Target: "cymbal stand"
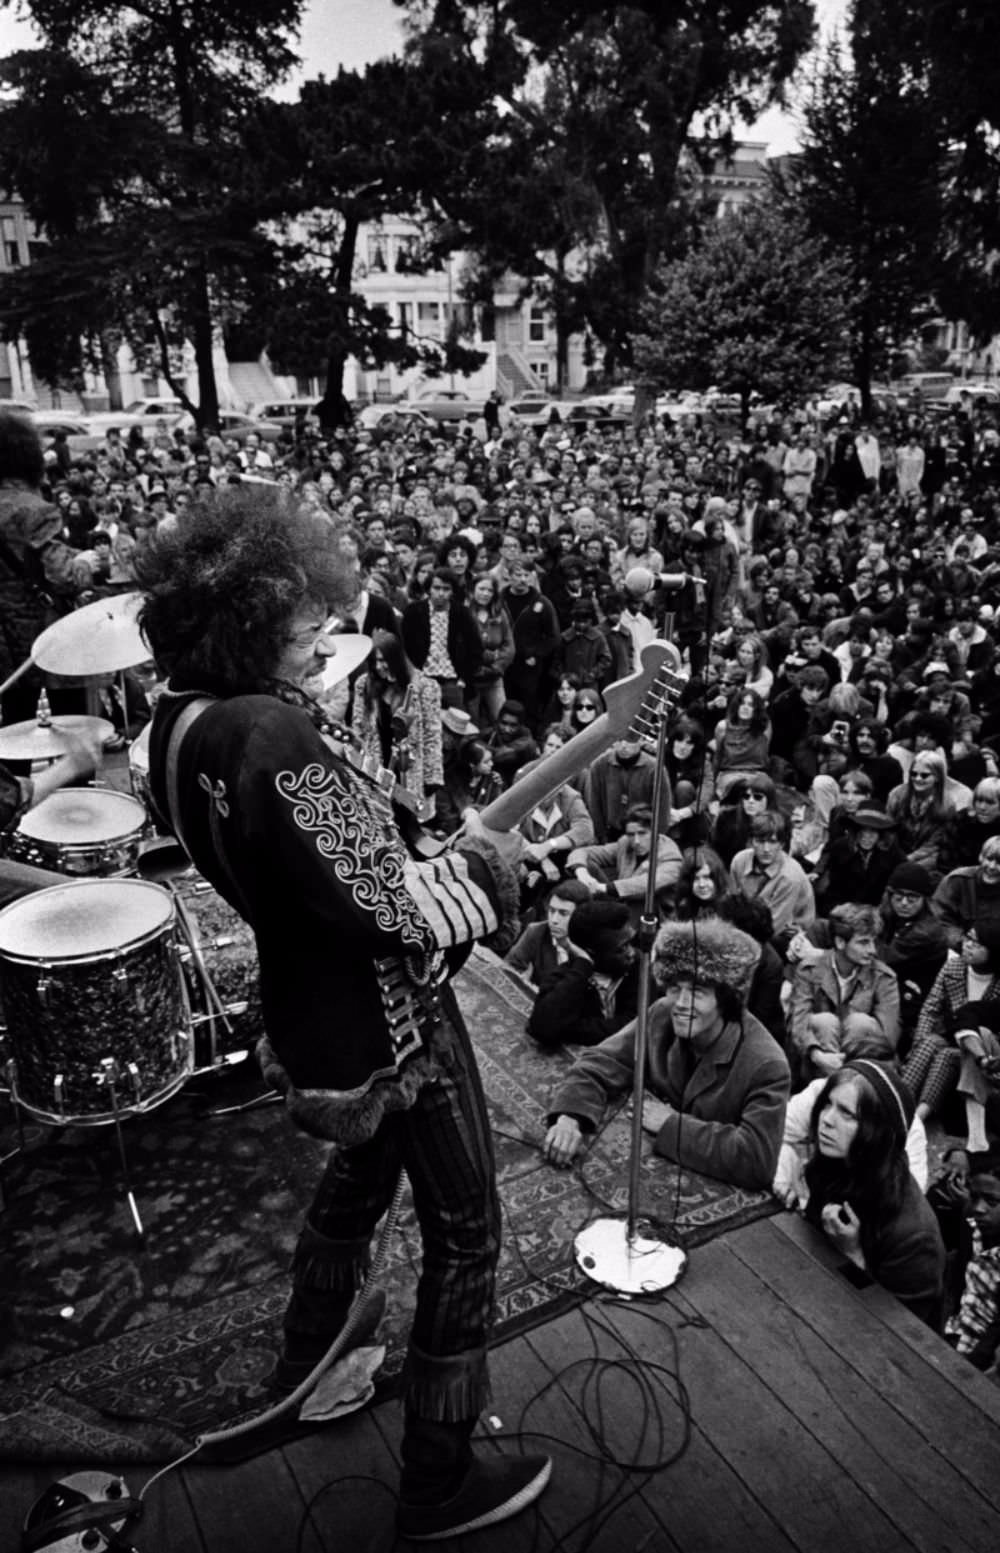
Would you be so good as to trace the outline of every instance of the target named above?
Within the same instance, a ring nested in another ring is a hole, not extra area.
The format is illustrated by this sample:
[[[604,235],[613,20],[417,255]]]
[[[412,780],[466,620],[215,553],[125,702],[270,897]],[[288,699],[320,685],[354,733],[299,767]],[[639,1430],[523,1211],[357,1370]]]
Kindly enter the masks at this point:
[[[586,1275],[603,1286],[624,1294],[639,1295],[662,1291],[675,1283],[687,1262],[684,1251],[657,1238],[651,1225],[639,1220],[644,1097],[648,1042],[652,947],[659,924],[656,908],[656,862],[661,825],[661,810],[666,752],[667,708],[662,708],[658,720],[649,858],[643,912],[639,927],[639,980],[635,1037],[632,1127],[627,1218],[609,1217],[592,1220],[577,1235],[574,1245],[577,1262]]]

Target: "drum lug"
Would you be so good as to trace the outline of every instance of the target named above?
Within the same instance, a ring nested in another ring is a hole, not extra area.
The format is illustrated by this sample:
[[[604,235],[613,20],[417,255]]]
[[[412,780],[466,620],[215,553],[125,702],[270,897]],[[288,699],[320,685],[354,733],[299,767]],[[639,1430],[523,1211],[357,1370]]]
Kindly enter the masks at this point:
[[[51,985],[52,979],[47,967],[45,967],[36,984],[36,992],[40,1006],[47,1009],[49,1005],[49,992]]]
[[[129,972],[127,967],[123,964],[119,964],[112,973],[113,978],[120,988],[126,987],[129,982]]]
[[[132,1087],[136,1102],[141,1102],[142,1096],[141,1080],[138,1068],[135,1063],[130,1061],[126,1065],[126,1072]]]
[[[54,1107],[57,1113],[64,1114],[64,1077],[61,1073],[54,1076],[52,1088],[53,1089]]]

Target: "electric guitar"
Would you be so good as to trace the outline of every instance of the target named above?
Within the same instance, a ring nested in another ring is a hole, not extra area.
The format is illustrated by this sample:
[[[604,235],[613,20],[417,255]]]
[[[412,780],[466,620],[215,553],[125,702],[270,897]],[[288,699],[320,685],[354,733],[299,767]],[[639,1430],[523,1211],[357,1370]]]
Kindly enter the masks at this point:
[[[661,719],[675,703],[687,680],[676,646],[656,639],[641,650],[639,671],[611,685],[604,691],[605,711],[588,727],[576,734],[561,748],[515,779],[513,785],[479,812],[483,825],[492,830],[509,831],[517,824],[579,772],[590,766],[601,754],[619,740],[628,737],[640,741],[644,748],[655,751]]]
[[[660,720],[675,703],[686,682],[678,650],[673,644],[658,640],[649,643],[640,651],[641,667],[635,673],[610,685],[604,692],[605,710],[590,726],[580,731],[558,750],[516,778],[513,785],[478,812],[485,827],[501,832],[514,829],[527,815],[614,744],[625,736],[638,741],[650,752],[656,751]],[[424,831],[423,824],[433,811],[433,800],[419,800],[397,781],[396,773],[365,755],[349,729],[338,727],[336,740],[330,738],[331,747],[361,775],[374,784],[393,805],[399,827],[412,854],[424,858],[439,855],[448,843]]]

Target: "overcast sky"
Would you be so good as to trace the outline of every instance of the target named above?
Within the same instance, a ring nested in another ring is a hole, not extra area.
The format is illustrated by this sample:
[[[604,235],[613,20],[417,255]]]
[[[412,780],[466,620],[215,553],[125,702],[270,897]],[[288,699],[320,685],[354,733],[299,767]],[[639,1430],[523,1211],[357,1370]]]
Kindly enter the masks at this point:
[[[309,0],[299,50],[304,68],[296,80],[323,74],[331,76],[341,67],[360,68],[367,62],[395,51],[401,42],[400,11],[388,0]],[[746,131],[748,138],[767,141],[771,155],[793,149],[796,139],[794,116],[774,110]],[[0,15],[0,57],[20,47],[31,47],[32,33],[5,8]],[[849,0],[815,0],[818,19],[823,34],[842,20]]]

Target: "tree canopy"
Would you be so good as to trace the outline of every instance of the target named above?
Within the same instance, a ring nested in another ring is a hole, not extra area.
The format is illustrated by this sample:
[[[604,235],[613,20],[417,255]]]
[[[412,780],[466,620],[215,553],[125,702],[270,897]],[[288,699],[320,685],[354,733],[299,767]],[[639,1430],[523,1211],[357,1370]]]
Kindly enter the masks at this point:
[[[478,253],[486,276],[509,270],[525,277],[573,328],[584,322],[602,344],[608,369],[629,364],[639,305],[659,262],[686,228],[681,157],[699,120],[719,138],[734,115],[751,118],[778,99],[813,35],[813,0],[634,0],[630,5],[593,0],[484,0],[460,5],[454,0],[395,0],[409,13],[411,57],[430,73],[446,58],[452,71],[464,70],[482,102],[497,110],[483,156],[440,193],[451,240]]]
[[[636,339],[636,366],[643,379],[656,387],[704,389],[713,386],[741,398],[744,421],[755,393],[769,400],[791,401],[813,390],[834,373],[846,344],[844,321],[844,274],[817,239],[809,236],[800,217],[769,203],[752,204],[711,224],[684,258],[662,265],[642,309],[642,331]]]
[[[893,356],[902,350],[916,328],[930,317],[941,270],[939,247],[943,221],[942,192],[943,160],[939,130],[929,109],[925,84],[910,72],[893,30],[878,6],[859,5],[852,19],[849,46],[835,38],[824,51],[802,107],[803,145],[780,184],[784,197],[792,202],[809,231],[840,257],[850,279],[845,296],[852,375],[868,414],[872,378],[888,372]]]
[[[52,381],[78,379],[85,365],[100,366],[111,379],[118,345],[126,339],[141,359],[145,349],[181,399],[188,400],[177,367],[176,348],[184,338],[193,343],[198,377],[197,415],[203,424],[214,424],[219,410],[212,356],[217,329],[247,305],[246,279],[262,261],[267,247],[241,189],[240,124],[252,101],[282,80],[296,60],[292,47],[304,0],[218,0],[211,6],[176,5],[172,0],[144,0],[143,6],[123,6],[107,0],[26,0],[25,7],[42,35],[42,46],[0,61],[0,77],[9,94],[0,108],[0,182],[18,193],[47,243],[45,254],[24,271],[5,277],[0,293],[0,323],[6,336],[24,335],[37,372]]]

